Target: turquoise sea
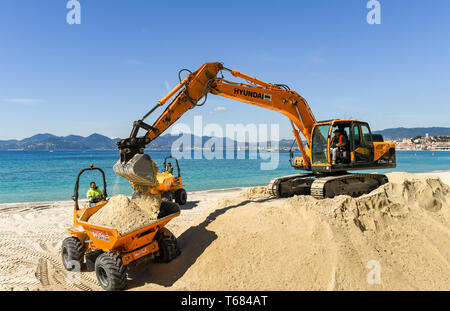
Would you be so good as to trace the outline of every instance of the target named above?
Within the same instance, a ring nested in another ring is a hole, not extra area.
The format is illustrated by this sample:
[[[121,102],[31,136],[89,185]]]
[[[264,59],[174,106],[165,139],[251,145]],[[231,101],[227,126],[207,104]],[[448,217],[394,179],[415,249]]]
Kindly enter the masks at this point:
[[[106,151],[0,151],[0,203],[70,200],[73,193],[75,180],[79,171],[93,163],[104,170],[107,176],[108,194],[113,195],[121,193],[131,195],[131,188],[127,181],[113,173],[112,166],[118,158],[118,150]],[[248,152],[245,159],[236,159],[208,160],[180,159],[181,172],[187,191],[192,191],[261,185],[265,185],[274,177],[299,173],[290,167],[289,160],[289,153],[282,150],[279,154],[279,162],[278,169],[272,170],[260,170],[260,163],[268,161],[260,159],[249,159]],[[419,151],[415,152],[403,151],[397,153],[397,169],[381,170],[380,172],[398,171],[417,172],[427,172],[445,170],[450,170],[450,152],[437,152]],[[101,180],[99,173],[88,172],[83,175],[80,186],[80,197],[84,197],[90,181],[96,181],[100,186]],[[164,157],[168,155],[171,151],[147,151],[161,169]]]

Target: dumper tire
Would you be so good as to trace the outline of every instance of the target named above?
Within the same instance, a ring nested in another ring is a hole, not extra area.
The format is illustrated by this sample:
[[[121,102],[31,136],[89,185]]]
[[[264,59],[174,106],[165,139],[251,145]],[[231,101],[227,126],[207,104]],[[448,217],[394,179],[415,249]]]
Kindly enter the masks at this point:
[[[181,252],[178,246],[176,237],[166,228],[160,228],[156,235],[156,239],[158,243],[159,247],[159,253],[156,257],[156,262],[168,263],[180,255]]]
[[[103,289],[109,291],[118,291],[124,289],[126,285],[126,266],[123,265],[122,260],[119,256],[113,253],[105,252],[98,256],[95,262],[95,270],[98,282]]]
[[[187,200],[187,194],[185,190],[186,189],[180,189],[175,192],[175,200],[179,205],[183,205],[186,204]]]
[[[81,271],[81,266],[83,262],[85,250],[83,243],[77,238],[72,236],[63,240],[61,249],[62,263],[66,270],[72,271],[77,269]]]

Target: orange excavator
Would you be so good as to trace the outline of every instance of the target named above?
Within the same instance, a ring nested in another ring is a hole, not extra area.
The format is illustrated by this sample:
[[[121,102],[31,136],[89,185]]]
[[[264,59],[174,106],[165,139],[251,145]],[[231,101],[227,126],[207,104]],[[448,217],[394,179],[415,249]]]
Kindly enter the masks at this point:
[[[290,121],[297,146],[302,156],[294,157],[292,149],[290,155],[290,163],[294,169],[308,172],[273,179],[268,186],[271,194],[276,197],[286,197],[299,194],[312,195],[317,198],[329,198],[339,195],[357,196],[372,191],[389,180],[382,174],[349,173],[348,171],[355,170],[394,168],[396,165],[395,146],[394,142],[384,142],[382,136],[372,134],[368,123],[356,120],[338,120],[317,121],[305,99],[286,85],[268,83],[235,70],[228,69],[218,62],[204,64],[194,72],[184,69],[179,72],[180,83],[158,102],[154,108],[133,124],[133,128],[129,137],[118,142],[121,158],[114,164],[114,171],[119,175],[129,180],[135,190],[146,193],[155,191],[155,178],[150,156],[144,153],[145,147],[160,135],[190,109],[205,104],[208,94],[218,95],[260,107],[276,111],[286,116]],[[162,113],[152,125],[145,123],[145,119],[160,107],[173,98]],[[242,79],[243,81],[235,82],[224,79],[223,72],[228,72],[234,77]],[[188,71],[188,74],[182,81],[180,77],[181,71]],[[138,132],[141,128],[147,131],[145,135],[138,137]],[[338,132],[338,143],[333,137],[334,132]],[[300,133],[304,136],[305,144],[303,142]]]

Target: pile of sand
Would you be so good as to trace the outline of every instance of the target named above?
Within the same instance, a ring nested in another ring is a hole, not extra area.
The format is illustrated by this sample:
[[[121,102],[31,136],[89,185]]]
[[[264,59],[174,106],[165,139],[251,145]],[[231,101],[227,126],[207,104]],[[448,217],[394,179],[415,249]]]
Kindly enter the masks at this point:
[[[108,203],[89,218],[88,222],[98,225],[105,226],[117,229],[121,235],[125,235],[152,223],[158,216],[161,200],[160,195],[147,195],[132,201],[124,195],[118,195],[111,198]]]
[[[177,262],[194,262],[187,271],[182,270],[181,276],[174,285],[174,289],[205,290],[450,290],[450,188],[438,178],[401,173],[388,174],[390,182],[370,193],[358,198],[342,196],[331,199],[318,200],[310,196],[298,196],[287,199],[275,199],[263,202],[250,202],[242,200],[242,196],[221,201],[208,218],[185,236],[181,235],[182,253]],[[195,259],[188,257],[198,253]]]

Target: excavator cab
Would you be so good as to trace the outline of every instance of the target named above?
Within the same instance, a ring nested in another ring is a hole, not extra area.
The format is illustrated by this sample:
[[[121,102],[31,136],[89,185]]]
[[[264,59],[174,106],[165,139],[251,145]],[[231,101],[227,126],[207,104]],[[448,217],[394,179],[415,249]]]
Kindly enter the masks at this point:
[[[372,135],[370,128],[368,123],[355,120],[333,120],[320,122],[314,127],[312,136],[311,161],[311,168],[313,172],[334,172],[363,169],[369,169],[392,168],[396,166],[395,155],[395,144],[392,142],[383,142],[382,135]]]
[[[372,134],[368,123],[355,120],[330,120],[316,123],[313,128],[311,138],[305,148],[311,156],[310,167],[305,167],[303,157],[296,157],[293,162],[291,154],[291,164],[295,169],[312,171],[312,173],[293,175],[273,179],[268,186],[269,192],[276,197],[284,197],[302,194],[309,194],[319,199],[324,198],[330,198],[340,195],[358,196],[367,193],[388,182],[387,176],[380,174],[350,173],[346,171],[388,168],[395,168],[396,164],[395,153],[395,142],[384,142],[382,136]]]

